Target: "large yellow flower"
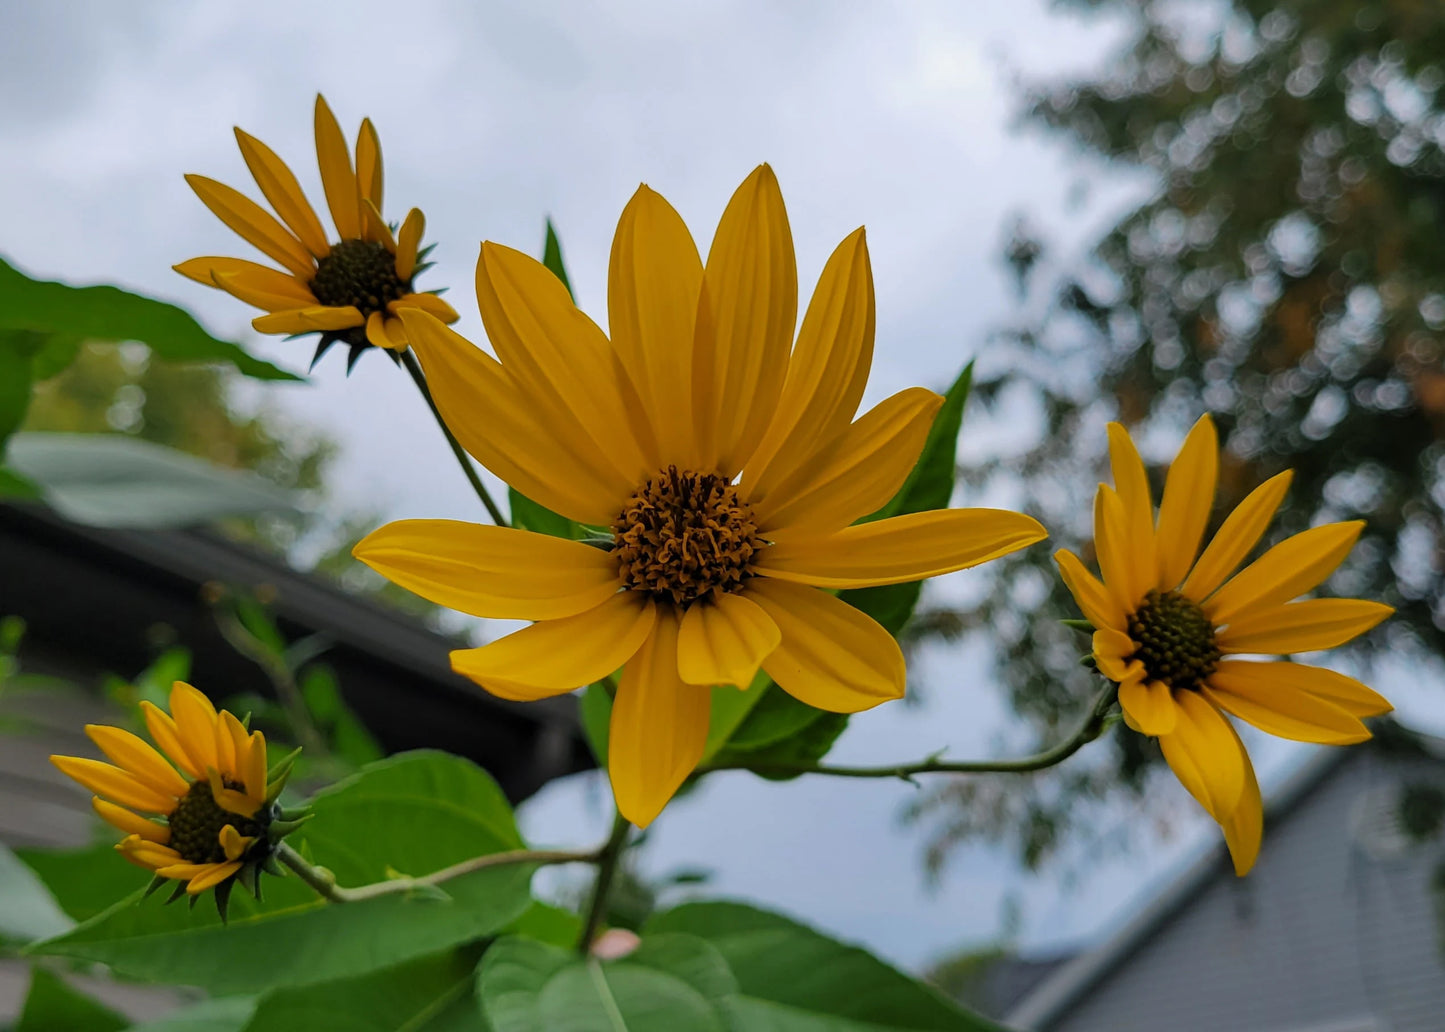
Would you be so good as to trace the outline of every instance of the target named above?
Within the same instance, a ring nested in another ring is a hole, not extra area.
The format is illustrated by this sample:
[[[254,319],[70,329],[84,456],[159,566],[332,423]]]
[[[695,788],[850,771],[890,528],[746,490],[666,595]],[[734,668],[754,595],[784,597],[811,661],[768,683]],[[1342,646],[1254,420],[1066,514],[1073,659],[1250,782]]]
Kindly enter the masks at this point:
[[[267,744],[261,731],[249,732],[228,710],[218,713],[203,693],[179,680],[172,687],[169,714],[148,702],[141,702],[148,730],[165,755],[134,734],[117,727],[87,724],[86,733],[113,763],[79,757],[51,756],[54,766],[94,793],[93,806],[102,818],[127,835],[116,847],[128,860],[164,878],[178,880],[191,895],[224,885],[246,865],[262,863],[270,854],[274,796],[268,792]]]
[[[762,165],[737,189],[722,218],[705,265],[682,219],[663,198],[644,185],[626,207],[613,240],[608,286],[610,338],[572,304],[562,283],[539,262],[506,247],[484,242],[477,270],[478,303],[495,359],[421,311],[401,313],[442,413],[459,440],[483,464],[529,498],[597,530],[592,544],[517,530],[441,520],[405,520],[376,530],[354,553],[391,580],[443,605],[479,616],[537,621],[489,645],[452,653],[453,667],[499,697],[524,701],[568,692],[623,668],[611,717],[608,767],[619,809],[634,824],[648,825],[696,765],[705,746],[711,685],[748,686],[760,667],[795,698],[824,710],[855,713],[904,694],[905,673],[900,647],[876,622],[831,594],[834,589],[909,582],[972,566],[1042,539],[1046,532],[1028,516],[988,509],[933,511],[858,524],[894,496],[914,465],[942,399],[926,389],[905,389],[853,421],[870,370],[874,331],[874,294],[864,232],[852,232],[828,259],[793,345],[797,308],[796,266],[788,222],[774,174]]]
[[[1231,659],[1234,654],[1284,655],[1334,648],[1371,629],[1394,611],[1389,606],[1365,600],[1326,598],[1292,601],[1328,578],[1354,545],[1364,523],[1357,521],[1317,526],[1285,539],[1233,577],[1232,573],[1257,544],[1285,495],[1292,473],[1282,472],[1253,491],[1225,521],[1201,556],[1199,551],[1216,492],[1218,441],[1208,414],[1193,427],[1168,473],[1157,521],[1144,466],[1127,432],[1119,423],[1108,426],[1114,488],[1100,484],[1094,501],[1095,547],[1103,579],[1096,579],[1073,553],[1062,549],[1054,555],[1068,588],[1094,628],[1093,654],[1099,670],[1119,685],[1119,701],[1129,727],[1158,738],[1164,757],[1183,785],[1223,828],[1238,875],[1253,867],[1263,834],[1261,797],[1250,760],[1225,712],[1279,737],[1314,743],[1351,744],[1371,737],[1361,718],[1388,712],[1391,704],[1357,680],[1328,669],[1289,662]]]
[[[205,205],[231,229],[283,268],[279,269],[237,258],[201,257],[181,263],[174,269],[204,285],[217,287],[268,313],[252,320],[257,332],[272,334],[323,334],[313,363],[337,340],[350,346],[349,367],[369,344],[398,351],[408,346],[398,313],[407,308],[421,309],[447,322],[455,322],[458,314],[436,294],[414,292],[413,278],[428,265],[418,262],[425,218],[413,207],[395,236],[382,217],[383,169],[379,138],[369,119],[363,120],[356,140],[354,165],[341,129],[322,96],[315,103],[315,140],[324,192],[340,240],[332,244],[292,172],[268,146],[236,127],[235,134],[246,164],[280,220],[241,193],[212,179],[192,174],[185,177]]]

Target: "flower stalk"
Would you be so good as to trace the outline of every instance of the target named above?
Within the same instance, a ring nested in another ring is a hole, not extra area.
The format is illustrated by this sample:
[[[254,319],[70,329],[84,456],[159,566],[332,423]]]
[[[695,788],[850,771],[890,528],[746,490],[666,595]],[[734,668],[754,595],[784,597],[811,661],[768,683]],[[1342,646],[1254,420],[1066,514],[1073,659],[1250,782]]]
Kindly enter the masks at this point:
[[[611,833],[607,841],[597,852],[598,872],[577,947],[579,953],[586,955],[601,926],[611,885],[625,847],[632,824],[619,812],[615,815]]]

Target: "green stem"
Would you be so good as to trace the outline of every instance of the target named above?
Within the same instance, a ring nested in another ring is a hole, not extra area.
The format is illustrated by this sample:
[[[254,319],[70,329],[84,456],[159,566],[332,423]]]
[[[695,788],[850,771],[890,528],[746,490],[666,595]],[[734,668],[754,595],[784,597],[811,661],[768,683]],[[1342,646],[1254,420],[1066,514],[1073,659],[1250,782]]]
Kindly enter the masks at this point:
[[[431,888],[458,877],[488,868],[520,864],[548,865],[570,863],[599,863],[602,859],[602,851],[527,850],[523,849],[484,855],[466,860],[421,877],[402,877],[352,888],[339,887],[329,871],[310,864],[291,847],[282,842],[275,853],[277,860],[293,871],[320,896],[334,903],[351,903],[393,894]]]
[[[263,642],[252,634],[229,608],[223,605],[215,605],[213,615],[219,631],[235,651],[255,662],[272,682],[292,730],[309,755],[318,758],[328,756],[330,752],[324,737],[316,725],[290,667]]]
[[[401,353],[401,360],[427,404],[458,462],[476,494],[482,502],[495,524],[504,527],[510,525],[499,509],[466,453],[447,426],[428,388],[425,376],[411,350],[407,349]]]
[[[576,946],[579,952],[586,956],[601,925],[606,908],[607,899],[616,870],[620,861],[631,825],[619,812],[615,817],[610,837],[597,853],[598,871],[582,932]]]
[[[946,761],[933,757],[914,763],[873,767],[857,767],[814,764],[754,764],[739,762],[698,769],[700,774],[715,770],[743,769],[766,774],[817,774],[855,778],[878,778],[895,777],[911,781],[915,775],[929,773],[959,773],[964,774],[1033,772],[1059,764],[1103,733],[1107,713],[1114,703],[1117,689],[1111,682],[1094,700],[1085,717],[1072,734],[1052,747],[1030,756],[1014,759],[971,761]]]

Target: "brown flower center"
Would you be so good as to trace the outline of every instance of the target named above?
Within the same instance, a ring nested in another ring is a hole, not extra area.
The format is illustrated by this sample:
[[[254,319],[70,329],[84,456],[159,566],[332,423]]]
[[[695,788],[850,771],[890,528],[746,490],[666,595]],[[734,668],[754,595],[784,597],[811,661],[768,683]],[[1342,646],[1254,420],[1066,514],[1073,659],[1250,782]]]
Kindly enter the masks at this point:
[[[226,860],[225,852],[219,841],[219,834],[228,823],[243,837],[258,837],[265,829],[260,822],[234,814],[221,808],[215,801],[209,782],[196,781],[169,817],[170,837],[169,845],[187,861],[193,863],[220,863]],[[240,784],[226,779],[224,786],[238,791],[244,787]]]
[[[1215,669],[1221,657],[1211,621],[1197,604],[1177,592],[1150,591],[1139,609],[1129,618],[1128,634],[1140,646],[1130,658],[1142,661],[1149,681],[1160,681],[1173,688],[1198,689]]]
[[[355,306],[365,317],[374,312],[385,312],[387,304],[410,292],[410,284],[397,276],[394,256],[382,243],[362,240],[346,240],[332,246],[328,255],[319,260],[316,274],[310,283],[311,292],[322,305],[337,307]],[[364,330],[360,330],[360,343],[365,343]]]
[[[715,590],[724,593],[737,591],[752,574],[751,560],[767,544],[758,536],[756,518],[728,480],[718,474],[681,471],[672,466],[650,478],[636,491],[613,524],[613,550],[626,588],[648,592],[655,598],[684,608]]]

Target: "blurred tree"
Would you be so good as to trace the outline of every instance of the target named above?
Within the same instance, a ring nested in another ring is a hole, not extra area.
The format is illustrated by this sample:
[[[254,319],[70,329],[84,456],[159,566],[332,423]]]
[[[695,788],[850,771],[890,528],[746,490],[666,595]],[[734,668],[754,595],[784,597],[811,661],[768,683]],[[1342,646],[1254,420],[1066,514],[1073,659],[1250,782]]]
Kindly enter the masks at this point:
[[[1082,266],[1058,272],[1045,243],[1020,228],[1005,249],[1030,313],[1002,337],[1010,374],[979,385],[978,395],[1038,413],[1036,437],[1022,455],[965,471],[977,481],[1001,477],[1021,486],[1023,506],[1050,526],[1053,548],[1088,542],[1093,484],[1080,470],[1103,470],[1104,418],[1118,418],[1134,427],[1149,460],[1166,462],[1189,422],[1212,411],[1227,444],[1215,521],[1259,481],[1288,466],[1297,471],[1288,506],[1275,526],[1275,539],[1322,520],[1368,519],[1361,544],[1325,590],[1385,600],[1400,611],[1372,643],[1435,657],[1445,653],[1445,362],[1441,362],[1445,312],[1445,114],[1437,94],[1445,79],[1445,7],[1434,0],[1241,0],[1193,4],[1147,0],[1076,0],[1072,7],[1126,20],[1133,31],[1122,53],[1085,81],[1032,88],[1027,120],[1101,158],[1112,177],[1141,172],[1153,191],[1105,235]],[[986,623],[999,639],[998,672],[1015,708],[1047,740],[1085,704],[1093,677],[1076,663],[1087,642],[1055,621],[1076,614],[1045,550],[1033,549],[995,564],[991,594],[977,607],[920,613],[917,635],[955,635]],[[1135,734],[1119,733],[1114,748],[1027,783],[962,780],[930,790],[912,810],[934,829],[928,860],[936,871],[956,842],[982,834],[1009,839],[1030,865],[1041,862],[1097,812],[1079,802],[1139,789],[1158,749]]]

